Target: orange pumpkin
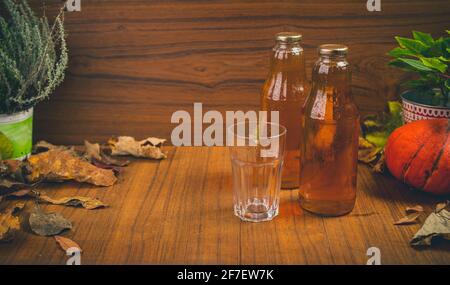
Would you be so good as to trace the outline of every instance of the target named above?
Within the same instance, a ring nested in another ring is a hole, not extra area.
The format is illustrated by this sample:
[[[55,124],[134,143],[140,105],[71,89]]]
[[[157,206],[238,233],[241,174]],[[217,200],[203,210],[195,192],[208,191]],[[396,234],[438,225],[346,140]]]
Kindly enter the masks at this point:
[[[405,125],[395,130],[388,139],[385,149],[386,164],[391,173],[398,179],[403,181],[413,187],[431,193],[440,195],[450,193],[450,138],[449,133],[450,121],[446,119],[433,119],[416,121]]]

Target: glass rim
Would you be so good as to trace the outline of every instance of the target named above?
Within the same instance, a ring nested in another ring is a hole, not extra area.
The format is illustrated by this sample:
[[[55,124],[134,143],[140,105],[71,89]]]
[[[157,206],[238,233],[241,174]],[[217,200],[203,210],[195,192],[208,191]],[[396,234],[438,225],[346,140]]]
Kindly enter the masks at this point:
[[[249,124],[255,121],[247,121],[249,122],[244,121],[244,122],[233,123],[233,124],[227,126],[227,132],[231,133],[236,137],[238,138],[245,139],[249,139],[252,137],[248,136],[242,136],[235,133],[234,131],[236,126],[242,125],[247,123]],[[268,122],[264,122],[264,124],[269,125],[277,125],[281,131],[276,135],[265,137],[268,139],[272,139],[279,138],[285,135],[286,135],[287,131],[286,127],[278,123]],[[261,124],[258,122],[256,122],[256,125],[258,126]],[[231,128],[233,128],[233,133],[231,130]]]

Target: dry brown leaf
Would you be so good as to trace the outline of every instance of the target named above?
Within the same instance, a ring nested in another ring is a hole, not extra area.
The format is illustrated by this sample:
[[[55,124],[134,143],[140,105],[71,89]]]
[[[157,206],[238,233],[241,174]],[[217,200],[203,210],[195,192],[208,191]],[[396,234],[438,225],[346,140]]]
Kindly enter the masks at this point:
[[[423,207],[420,205],[414,205],[416,206],[408,207],[407,207],[405,211],[407,212],[405,213],[407,213],[423,212],[424,211]]]
[[[360,136],[358,141],[359,145],[359,149],[371,149],[375,147],[375,146],[364,138]]]
[[[86,140],[84,141],[85,149],[85,156],[90,160],[95,159],[101,161],[102,159],[101,155],[100,154],[101,151],[100,146],[98,143],[93,144]]]
[[[385,157],[384,152],[383,152],[376,163],[373,165],[372,170],[375,172],[379,173],[383,173],[385,169]]]
[[[102,152],[101,147],[98,143],[93,144],[86,140],[84,141],[85,149],[85,157],[92,163],[100,168],[113,169],[115,168],[110,168],[110,166],[120,166],[120,167],[128,165],[130,162],[127,160],[121,160],[113,158],[106,154]],[[107,167],[102,167],[104,165]]]
[[[68,238],[62,236],[56,235],[58,236],[54,236],[54,237],[56,241],[63,250],[66,251],[70,248],[74,247],[79,249],[80,253],[82,251],[81,247],[75,242],[72,240]]]
[[[41,181],[55,181],[74,180],[80,182],[85,182],[99,186],[112,186],[117,180],[117,179],[112,170],[102,169],[97,167],[80,157],[72,150],[62,149],[57,148],[33,155],[28,158],[28,162],[30,173],[27,177],[28,181],[32,182]]]
[[[382,150],[382,148],[379,148],[375,147],[371,149],[362,149],[358,150],[358,160],[365,163],[371,163],[375,161],[379,156]]]
[[[69,147],[65,146],[58,145],[54,145],[46,141],[45,141],[41,140],[43,141],[38,141],[33,147],[36,152],[41,152],[50,150],[55,149],[69,149]]]
[[[8,179],[0,178],[0,196],[4,196],[9,195],[15,192],[25,189],[30,188],[30,185],[25,184],[25,183],[13,181],[14,180]]]
[[[442,209],[438,212],[432,212],[427,218],[421,228],[414,236],[410,242],[411,246],[430,246],[435,239],[441,239],[450,241],[450,212],[445,209]]]
[[[17,212],[23,209],[25,205],[24,203],[17,203],[12,207],[8,208],[4,213],[0,213],[0,242],[8,242],[14,239],[15,233],[16,231],[20,229],[20,221],[19,217],[16,216]]]
[[[32,231],[39,235],[44,236],[50,236],[57,235],[63,231],[72,228],[71,222],[65,218],[59,213],[45,213],[38,207],[36,207],[35,211],[30,215],[29,219],[29,223]]]
[[[406,225],[416,223],[418,218],[422,213],[423,212],[414,212],[400,219],[393,224],[395,225]]]
[[[149,158],[156,159],[163,159],[167,156],[162,152],[161,148],[165,140],[157,138],[150,137],[146,139],[140,141],[136,141],[133,137],[125,136],[120,136],[116,138],[111,138],[108,142],[112,155],[131,155],[137,157]]]
[[[376,146],[365,139],[361,137],[359,137],[358,160],[363,163],[368,164],[372,167],[373,171],[381,173],[384,171],[384,161],[385,161],[383,148]]]
[[[27,183],[25,176],[29,171],[28,172],[27,164],[22,161],[16,160],[4,160],[0,162],[0,177],[3,179],[9,179],[15,182]]]
[[[438,213],[449,206],[450,202],[448,199],[447,201],[439,203],[436,205],[435,212]]]
[[[58,199],[54,199],[49,197],[50,196],[42,195],[42,194],[38,196],[39,201],[57,205],[63,205],[75,207],[79,207],[80,206],[86,209],[90,210],[99,208],[108,207],[108,205],[104,203],[99,200],[92,198],[80,196],[66,197]]]

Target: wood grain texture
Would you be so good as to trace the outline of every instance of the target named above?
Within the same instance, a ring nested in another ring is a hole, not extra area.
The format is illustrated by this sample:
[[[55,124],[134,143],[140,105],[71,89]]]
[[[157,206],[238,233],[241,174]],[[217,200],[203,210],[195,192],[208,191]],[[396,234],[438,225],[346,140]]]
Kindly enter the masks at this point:
[[[273,44],[273,35],[278,32],[290,30],[303,32],[309,75],[316,57],[316,47],[321,44],[334,42],[347,44],[350,48],[350,60],[353,65],[353,92],[362,113],[381,111],[387,98],[393,98],[399,94],[399,82],[405,78],[403,74],[385,66],[389,59],[385,54],[395,45],[394,35],[408,36],[415,29],[440,35],[450,26],[450,6],[448,0],[383,0],[381,13],[371,13],[366,10],[366,1],[357,0],[249,1],[235,0],[183,1],[108,0],[82,1],[82,12],[66,14],[66,22],[70,52],[70,65],[66,80],[48,102],[40,105],[36,112],[35,139],[48,139],[55,143],[81,144],[84,139],[105,141],[112,134],[129,135],[140,137],[152,135],[168,138],[174,125],[170,123],[172,112],[184,109],[192,112],[193,102],[203,102],[205,109],[227,110],[258,109],[260,89],[268,71],[269,52]],[[51,7],[60,0],[47,0],[47,5]]]
[[[367,260],[366,250],[373,246],[380,248],[382,264],[450,264],[450,243],[439,243],[430,249],[416,250],[409,246],[409,240],[421,225],[394,226],[393,222],[403,216],[406,207],[421,204],[427,213],[431,212],[438,198],[410,190],[392,178],[372,173],[367,167],[360,165],[358,172],[358,195],[355,209],[349,215],[336,218],[322,218],[302,211],[297,202],[297,191],[282,191],[279,216],[269,223],[243,223],[232,213],[232,190],[231,167],[227,148],[184,147],[180,148],[169,147],[168,159],[158,162],[139,160],[127,167],[118,184],[112,187],[101,188],[69,183],[60,185],[45,185],[40,188],[52,197],[61,197],[69,195],[83,195],[98,198],[109,204],[110,208],[90,211],[78,208],[48,205],[42,207],[47,211],[58,211],[73,222],[75,228],[63,234],[78,243],[83,249],[82,264],[365,264]],[[53,238],[33,235],[24,222],[23,230],[11,244],[0,244],[0,264],[64,264],[67,258]],[[25,212],[29,211],[34,203],[28,200]],[[5,201],[3,207],[15,201]]]

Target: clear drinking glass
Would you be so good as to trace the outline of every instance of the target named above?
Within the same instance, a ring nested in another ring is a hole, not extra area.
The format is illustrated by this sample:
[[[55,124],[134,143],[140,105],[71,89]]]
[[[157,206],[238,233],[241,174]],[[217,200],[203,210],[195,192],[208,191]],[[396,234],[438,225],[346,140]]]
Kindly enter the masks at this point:
[[[260,123],[244,122],[229,126],[227,135],[231,138],[232,145],[228,144],[230,148],[232,167],[234,198],[234,212],[241,220],[255,222],[267,221],[271,220],[278,215],[279,201],[279,195],[281,184],[281,174],[284,160],[286,136],[286,128],[278,124],[268,122]]]

